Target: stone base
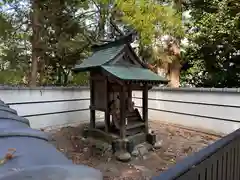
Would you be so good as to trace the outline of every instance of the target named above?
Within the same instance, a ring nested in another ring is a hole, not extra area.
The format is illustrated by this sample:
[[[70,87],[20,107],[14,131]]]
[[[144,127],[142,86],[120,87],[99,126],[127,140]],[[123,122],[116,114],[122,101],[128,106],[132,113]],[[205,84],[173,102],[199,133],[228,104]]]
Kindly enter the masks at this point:
[[[93,129],[88,128],[84,130],[83,136],[86,137],[93,137],[93,138],[101,140],[108,143],[112,146],[112,150],[114,154],[115,154],[117,159],[123,161],[127,161],[131,159],[131,153],[137,148],[134,148],[141,144],[146,143],[148,144],[148,147],[153,147],[156,143],[156,135],[152,133],[147,134],[143,133],[139,133],[132,136],[129,136],[124,139],[122,139],[118,136],[114,134],[108,133],[105,132],[100,129],[95,128]],[[146,148],[149,149],[145,151],[147,151],[152,148]]]
[[[134,147],[134,149],[131,154],[132,156],[136,157],[140,157],[144,159],[145,156],[152,150],[153,150],[153,146],[150,144],[145,142],[145,143],[140,144]]]
[[[156,142],[156,135],[152,133],[150,133],[146,135],[146,141],[152,145],[154,145]]]
[[[123,162],[127,162],[131,160],[131,154],[127,152],[121,151],[115,153],[116,159]]]
[[[118,137],[111,134],[105,132],[99,129],[95,128],[86,128],[85,130],[84,128],[83,135],[86,139],[86,137],[90,137],[102,140],[103,141],[110,143],[108,144],[112,144],[112,142],[118,138]]]

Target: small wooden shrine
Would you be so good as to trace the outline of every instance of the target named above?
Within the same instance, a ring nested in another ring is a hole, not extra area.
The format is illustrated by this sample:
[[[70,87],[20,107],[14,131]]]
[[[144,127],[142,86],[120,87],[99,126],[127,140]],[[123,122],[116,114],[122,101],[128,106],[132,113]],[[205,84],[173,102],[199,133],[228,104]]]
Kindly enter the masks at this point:
[[[148,124],[148,90],[155,85],[162,83],[167,83],[167,80],[159,76],[147,68],[147,67],[138,57],[132,48],[130,44],[132,41],[132,36],[130,35],[112,42],[101,45],[97,45],[93,46],[93,54],[82,63],[75,66],[73,71],[76,72],[90,71],[90,94],[91,98],[90,103],[90,125],[87,131],[86,129],[87,136],[92,136],[103,139],[112,144],[115,151],[127,151],[131,153],[132,150],[135,145],[145,142],[149,142],[150,144],[154,144],[156,140],[155,135],[149,131]],[[136,90],[142,91],[142,115],[140,114],[138,109],[134,107],[134,104],[132,100],[132,91]],[[95,111],[102,111],[105,115],[104,127],[97,127],[96,122]]]

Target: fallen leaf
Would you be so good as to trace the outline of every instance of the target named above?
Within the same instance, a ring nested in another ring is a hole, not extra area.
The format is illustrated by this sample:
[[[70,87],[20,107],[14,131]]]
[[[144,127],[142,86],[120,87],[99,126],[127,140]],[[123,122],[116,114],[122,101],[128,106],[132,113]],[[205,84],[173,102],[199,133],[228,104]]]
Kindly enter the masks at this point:
[[[8,160],[10,160],[14,158],[14,154],[16,151],[16,149],[14,148],[9,148],[3,159],[0,160],[0,165],[1,165],[5,164]]]
[[[5,156],[5,159],[8,160],[14,159],[12,158],[14,157],[12,153],[8,152],[7,152]]]
[[[0,161],[0,165],[6,164],[5,163],[6,160],[5,159],[1,159]]]
[[[8,151],[11,152],[16,152],[16,149],[14,148],[9,148]]]

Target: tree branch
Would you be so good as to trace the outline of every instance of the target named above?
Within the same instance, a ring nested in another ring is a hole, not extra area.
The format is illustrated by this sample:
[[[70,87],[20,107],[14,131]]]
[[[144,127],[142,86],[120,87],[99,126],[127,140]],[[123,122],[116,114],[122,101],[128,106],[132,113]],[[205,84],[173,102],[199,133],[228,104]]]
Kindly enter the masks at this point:
[[[122,32],[122,31],[116,24],[113,19],[113,17],[110,17],[110,24],[112,25],[116,32],[117,32],[122,36],[124,36],[124,32]]]

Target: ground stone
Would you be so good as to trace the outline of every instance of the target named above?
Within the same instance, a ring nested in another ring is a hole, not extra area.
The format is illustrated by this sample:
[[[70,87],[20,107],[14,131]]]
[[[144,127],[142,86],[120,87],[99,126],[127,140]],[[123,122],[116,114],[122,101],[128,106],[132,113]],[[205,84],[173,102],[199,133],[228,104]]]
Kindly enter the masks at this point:
[[[81,141],[86,142],[87,142],[87,138],[82,137],[81,140]]]
[[[139,152],[138,149],[135,148],[132,152],[131,155],[135,157],[139,156]]]
[[[111,145],[107,143],[101,141],[97,141],[97,139],[94,144],[94,145],[96,148],[97,149],[98,149],[104,152],[107,151],[111,150]]]
[[[89,148],[88,147],[84,147],[86,148],[83,148],[83,152],[86,152],[84,153],[88,152]]]
[[[152,146],[151,145],[147,143],[142,143],[144,144],[140,144],[136,146],[135,147],[131,154],[133,154],[131,155],[135,157],[139,156],[143,157],[144,155],[148,154],[150,149],[151,149]]]
[[[126,152],[117,152],[116,155],[117,160],[124,161],[122,162],[126,162],[130,160],[131,160],[131,156],[130,153]]]
[[[138,148],[140,155],[143,156],[147,154],[148,152],[148,151],[147,147],[143,146],[142,146]]]
[[[162,141],[157,141],[154,145],[155,150],[156,149],[160,149],[163,145],[163,141],[161,140]]]

